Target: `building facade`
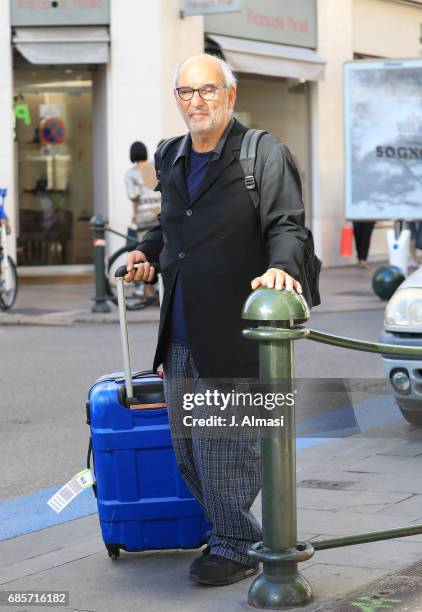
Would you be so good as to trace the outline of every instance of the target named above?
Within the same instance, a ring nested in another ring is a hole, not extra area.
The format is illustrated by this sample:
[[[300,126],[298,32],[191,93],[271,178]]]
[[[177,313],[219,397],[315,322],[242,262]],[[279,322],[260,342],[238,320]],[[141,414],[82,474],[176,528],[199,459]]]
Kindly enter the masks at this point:
[[[59,0],[53,3],[42,0],[8,0],[0,4],[0,187],[7,187],[6,209],[14,229],[9,241],[22,271],[32,270],[40,274],[59,266],[62,272],[88,269],[92,259],[89,219],[94,212],[104,214],[113,228],[125,233],[132,212],[125,191],[124,176],[129,166],[129,147],[134,140],[146,142],[151,158],[159,140],[185,132],[173,98],[172,83],[175,66],[188,56],[205,50],[223,56],[238,75],[237,117],[248,126],[268,129],[289,145],[301,173],[308,225],[313,229],[317,250],[326,266],[346,263],[340,256],[340,234],[344,219],[343,67],[346,62],[368,58],[405,58],[421,56],[422,3],[418,1],[388,0],[225,0],[224,7],[238,10],[219,14],[189,15],[189,5],[201,6],[201,1],[159,0],[150,1],[120,0]],[[387,252],[384,230],[375,232],[371,254],[382,258]],[[122,239],[109,237],[110,252],[122,245]]]

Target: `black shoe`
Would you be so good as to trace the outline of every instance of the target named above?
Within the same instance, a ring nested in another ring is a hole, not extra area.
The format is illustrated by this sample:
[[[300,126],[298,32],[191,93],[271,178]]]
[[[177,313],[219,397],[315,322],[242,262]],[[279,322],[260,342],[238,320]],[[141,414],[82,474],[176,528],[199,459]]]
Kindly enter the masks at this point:
[[[220,586],[232,584],[251,576],[257,573],[259,568],[259,564],[251,565],[246,565],[215,554],[209,554],[209,553],[194,561],[190,568],[190,579],[197,583],[215,586]]]
[[[202,551],[202,552],[201,556],[196,558],[192,563],[190,566],[190,572],[192,572],[192,570],[195,570],[198,563],[205,557],[209,555],[210,555],[211,549],[211,548],[208,544]]]

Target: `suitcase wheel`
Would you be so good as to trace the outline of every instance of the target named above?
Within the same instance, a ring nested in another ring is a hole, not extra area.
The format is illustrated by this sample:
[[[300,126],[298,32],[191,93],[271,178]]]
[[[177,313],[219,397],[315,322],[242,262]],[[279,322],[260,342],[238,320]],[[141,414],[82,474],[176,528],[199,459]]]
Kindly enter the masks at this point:
[[[113,560],[117,560],[120,556],[120,550],[118,546],[114,545],[110,545],[106,544],[106,546],[108,553],[109,557]]]

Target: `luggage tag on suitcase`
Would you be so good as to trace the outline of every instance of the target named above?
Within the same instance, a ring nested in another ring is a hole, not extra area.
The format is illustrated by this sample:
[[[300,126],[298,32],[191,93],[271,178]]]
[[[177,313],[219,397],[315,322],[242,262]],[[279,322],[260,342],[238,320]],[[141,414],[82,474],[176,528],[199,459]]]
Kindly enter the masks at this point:
[[[85,490],[93,485],[95,481],[93,470],[88,468],[83,470],[75,475],[52,496],[46,503],[57,513],[59,513],[76,497]]]

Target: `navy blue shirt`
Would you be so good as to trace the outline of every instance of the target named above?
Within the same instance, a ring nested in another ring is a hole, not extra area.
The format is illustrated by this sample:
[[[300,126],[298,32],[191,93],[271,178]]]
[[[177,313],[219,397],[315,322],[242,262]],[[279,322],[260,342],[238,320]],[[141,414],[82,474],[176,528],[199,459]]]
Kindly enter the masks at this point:
[[[204,178],[208,168],[209,152],[202,153],[198,153],[191,149],[190,157],[189,172],[186,178],[186,182],[189,199],[191,200]]]
[[[182,285],[179,273],[176,278],[171,309],[170,326],[170,339],[179,343],[185,346],[189,346],[189,341],[188,337],[184,312]],[[191,201],[204,178],[208,169],[209,156],[209,152],[202,153],[198,153],[191,149],[190,156],[189,171],[186,177],[186,184],[189,198]]]

